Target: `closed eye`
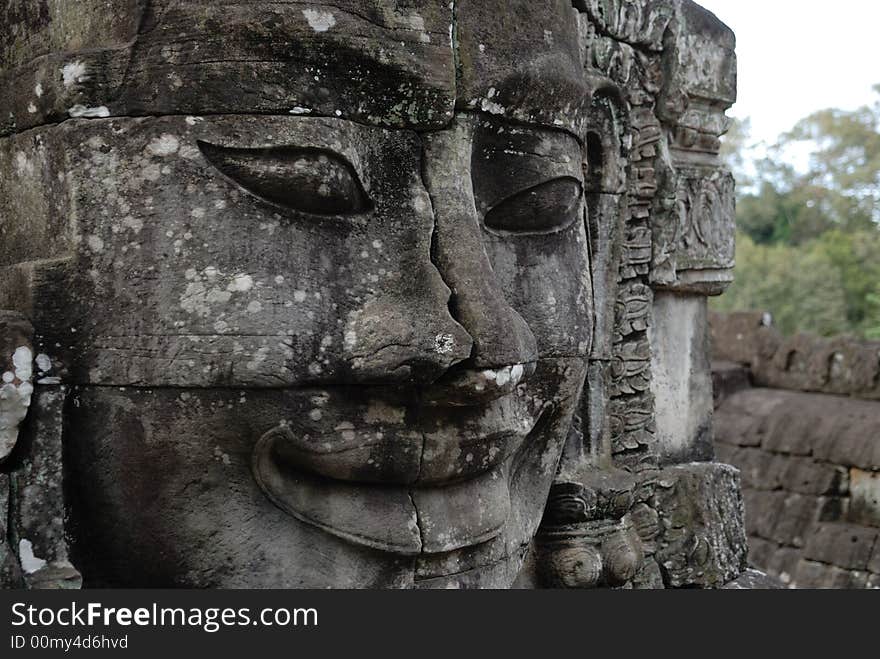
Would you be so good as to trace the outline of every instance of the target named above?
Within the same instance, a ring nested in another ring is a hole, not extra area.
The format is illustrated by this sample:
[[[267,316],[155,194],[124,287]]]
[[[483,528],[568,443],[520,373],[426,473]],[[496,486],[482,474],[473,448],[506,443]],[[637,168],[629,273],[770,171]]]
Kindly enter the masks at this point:
[[[258,198],[282,207],[318,216],[340,216],[360,214],[370,210],[372,205],[353,166],[341,156],[331,151],[317,148],[284,146],[260,148],[236,148],[219,146],[198,140],[197,145],[207,160],[224,175]]]
[[[502,201],[486,213],[484,223],[490,229],[507,232],[524,233],[549,233],[561,230],[569,226],[581,216],[582,185],[580,181],[573,177],[561,177],[524,190]]]

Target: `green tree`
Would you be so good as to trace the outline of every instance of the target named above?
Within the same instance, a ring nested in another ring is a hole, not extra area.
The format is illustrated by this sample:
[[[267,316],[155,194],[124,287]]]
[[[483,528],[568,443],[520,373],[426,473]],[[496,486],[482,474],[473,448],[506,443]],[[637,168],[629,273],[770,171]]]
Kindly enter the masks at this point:
[[[880,222],[880,99],[872,104],[853,111],[823,110],[803,119],[761,158],[753,162],[754,173],[748,174],[744,162],[756,149],[748,144],[748,122],[734,124],[732,136],[726,143],[722,154],[738,178],[738,226],[758,244],[803,244],[835,229],[850,231],[875,230]],[[805,146],[811,149],[806,170],[796,168],[786,161],[792,152],[802,152]],[[880,84],[874,89],[880,94]]]
[[[772,313],[776,325],[786,334],[802,331],[827,336],[844,333],[849,330],[840,272],[823,251],[780,245],[759,245],[741,232],[738,236],[736,281],[727,293],[713,303],[713,307],[721,311],[750,310],[765,310]]]
[[[823,110],[803,119],[760,159],[749,161],[756,151],[749,143],[748,122],[736,124],[723,153],[734,172],[746,181],[738,186],[737,222],[739,231],[736,280],[728,293],[712,305],[721,310],[761,309],[772,312],[779,327],[786,333],[804,331],[825,335],[852,333],[880,339],[880,99],[855,111]],[[792,152],[803,152],[806,146],[810,149],[807,167],[795,167],[787,160]]]

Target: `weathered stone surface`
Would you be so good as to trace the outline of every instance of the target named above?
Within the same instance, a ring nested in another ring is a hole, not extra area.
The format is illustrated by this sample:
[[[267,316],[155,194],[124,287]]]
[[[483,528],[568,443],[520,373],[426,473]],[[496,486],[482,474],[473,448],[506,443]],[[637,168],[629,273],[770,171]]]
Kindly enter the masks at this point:
[[[880,534],[880,530],[842,523],[824,523],[816,526],[808,541],[804,554],[805,559],[821,562],[830,565],[834,565],[851,570],[866,570],[871,558],[873,549]]]
[[[78,588],[81,581],[79,574],[70,563],[65,526],[66,511],[63,481],[63,416],[67,390],[62,386],[45,386],[37,385],[30,418],[22,434],[21,458],[10,476],[14,494],[10,511],[18,542],[18,554],[27,588]]]
[[[775,590],[783,588],[784,584],[770,576],[758,570],[748,570],[739,577],[724,586],[724,589],[739,590]]]
[[[736,74],[735,39],[733,33],[704,9],[692,2],[683,2],[677,19],[681,25],[674,39],[668,37],[663,60],[666,84],[659,98],[659,115],[668,134],[668,162],[672,170],[660,178],[659,203],[653,218],[653,261],[650,280],[657,286],[701,294],[720,294],[732,280],[735,226],[732,176],[721,166],[717,156],[720,145],[719,137],[727,130],[728,121],[723,112],[736,100]]]
[[[746,447],[760,446],[767,432],[770,419],[774,418],[773,413],[785,399],[762,390],[745,390],[730,397],[715,411],[716,441],[720,444],[727,444]]]
[[[8,474],[0,473],[0,589],[20,588],[22,584],[21,570],[17,558],[16,553],[9,543],[8,512],[9,508],[10,486]]]
[[[784,337],[772,325],[772,316],[768,313],[735,313],[731,314],[710,314],[714,359],[750,364],[752,377],[758,386],[799,391],[843,395],[872,400],[880,399],[880,358],[880,342],[859,340],[850,337],[822,338],[806,335]]]
[[[649,333],[652,345],[652,391],[654,395],[658,448],[662,463],[675,463],[713,459],[714,453],[711,429],[714,405],[709,357],[705,298],[683,296],[667,293],[657,293],[654,302],[654,324]]]
[[[828,589],[832,588],[834,578],[833,567],[825,564],[805,560],[801,560],[798,566],[796,576],[796,586],[803,589]]]
[[[26,318],[20,314],[7,311],[0,311],[0,370],[2,377],[0,384],[0,463],[4,462],[11,454],[17,443],[20,426],[26,417],[33,391],[34,360],[33,345],[33,328]]]
[[[876,575],[880,575],[880,539],[875,544],[872,553],[871,557],[868,563],[868,569],[872,574]]]
[[[852,522],[876,527],[880,527],[880,472],[868,472],[858,469],[852,469],[849,473],[849,484],[851,499],[848,515],[848,519]]]
[[[745,367],[732,362],[721,362],[713,361],[711,365],[714,403],[716,410],[728,396],[746,389],[751,386],[749,370]]]
[[[739,576],[746,567],[746,538],[743,523],[743,503],[739,490],[738,472],[730,466],[711,464],[692,464],[668,468],[661,472],[655,496],[655,508],[660,516],[660,532],[657,543],[657,559],[663,570],[666,583],[672,587],[695,586],[718,588]]]
[[[749,536],[748,541],[749,551],[748,555],[749,559],[749,564],[753,566],[765,566],[769,564],[773,556],[779,547],[776,543],[754,536]],[[748,510],[746,510],[746,517],[748,517]]]
[[[716,412],[715,416],[718,428],[717,438],[719,442],[744,446],[761,446],[763,450],[773,453],[804,457],[812,456],[813,461],[846,467],[855,467],[868,471],[880,471],[880,445],[872,439],[880,432],[880,411],[874,403],[835,396],[808,394],[768,389],[751,389],[732,394]],[[788,480],[795,481],[805,476],[794,471],[787,475]],[[806,480],[816,477],[823,481],[817,472]],[[831,478],[831,472],[824,470],[827,478]]]
[[[872,575],[862,572],[843,569],[834,566],[807,560],[802,560],[799,564],[795,583],[796,587],[804,589],[860,589],[872,587]]]
[[[740,312],[725,314],[709,312],[709,324],[712,346],[713,359],[728,362],[749,365],[756,361],[764,337],[773,332],[771,314],[764,312]]]
[[[452,5],[421,0],[401,6],[390,1],[280,2],[229,3],[116,0],[111,12],[102,1],[88,0],[75,8],[62,0],[53,0],[53,11],[33,15],[11,9],[19,3],[3,3],[15,37],[0,58],[3,73],[0,83],[8,92],[0,102],[1,132],[18,131],[75,116],[190,115],[253,113],[300,114],[345,118],[378,125],[440,127],[451,118],[455,99],[455,66],[451,39]]]
[[[723,586],[745,569],[738,481],[729,467],[695,465],[656,472],[658,465],[711,457],[712,394],[706,347],[705,296],[724,290],[732,263],[732,181],[717,157],[727,109],[735,99],[734,36],[715,17],[688,0],[402,3],[385,0],[218,2],[164,0],[33,4],[0,1],[10,36],[0,52],[0,295],[0,305],[33,321],[39,395],[14,472],[13,533],[28,587],[76,587],[79,577],[67,561],[66,534],[87,586],[304,587],[504,587],[517,584],[593,587]]]

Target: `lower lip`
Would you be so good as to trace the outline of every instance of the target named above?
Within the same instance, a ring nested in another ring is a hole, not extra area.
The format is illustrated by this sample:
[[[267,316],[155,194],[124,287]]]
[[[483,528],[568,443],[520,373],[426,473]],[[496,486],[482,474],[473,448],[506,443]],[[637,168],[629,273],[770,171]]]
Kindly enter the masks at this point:
[[[345,427],[332,435],[314,436],[299,434],[292,428],[288,440],[275,446],[278,458],[296,468],[339,481],[394,485],[429,486],[471,479],[500,465],[516,452],[535,425],[537,417],[526,411],[520,401],[512,395],[484,407],[476,419],[464,419],[456,426],[451,422],[455,415],[464,416],[460,409],[441,413],[436,424],[430,428],[401,425],[393,427],[368,425],[362,428]]]

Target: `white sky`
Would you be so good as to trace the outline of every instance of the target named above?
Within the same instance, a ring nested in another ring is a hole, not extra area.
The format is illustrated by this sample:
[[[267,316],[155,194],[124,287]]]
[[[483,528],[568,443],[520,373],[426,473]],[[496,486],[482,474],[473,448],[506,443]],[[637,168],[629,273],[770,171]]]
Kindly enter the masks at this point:
[[[753,139],[773,143],[779,134],[788,130],[800,119],[817,110],[833,107],[850,110],[872,102],[875,97],[871,88],[880,81],[880,0],[699,0],[695,0],[715,14],[736,32],[739,67],[739,101],[729,113],[738,118],[751,117]]]

